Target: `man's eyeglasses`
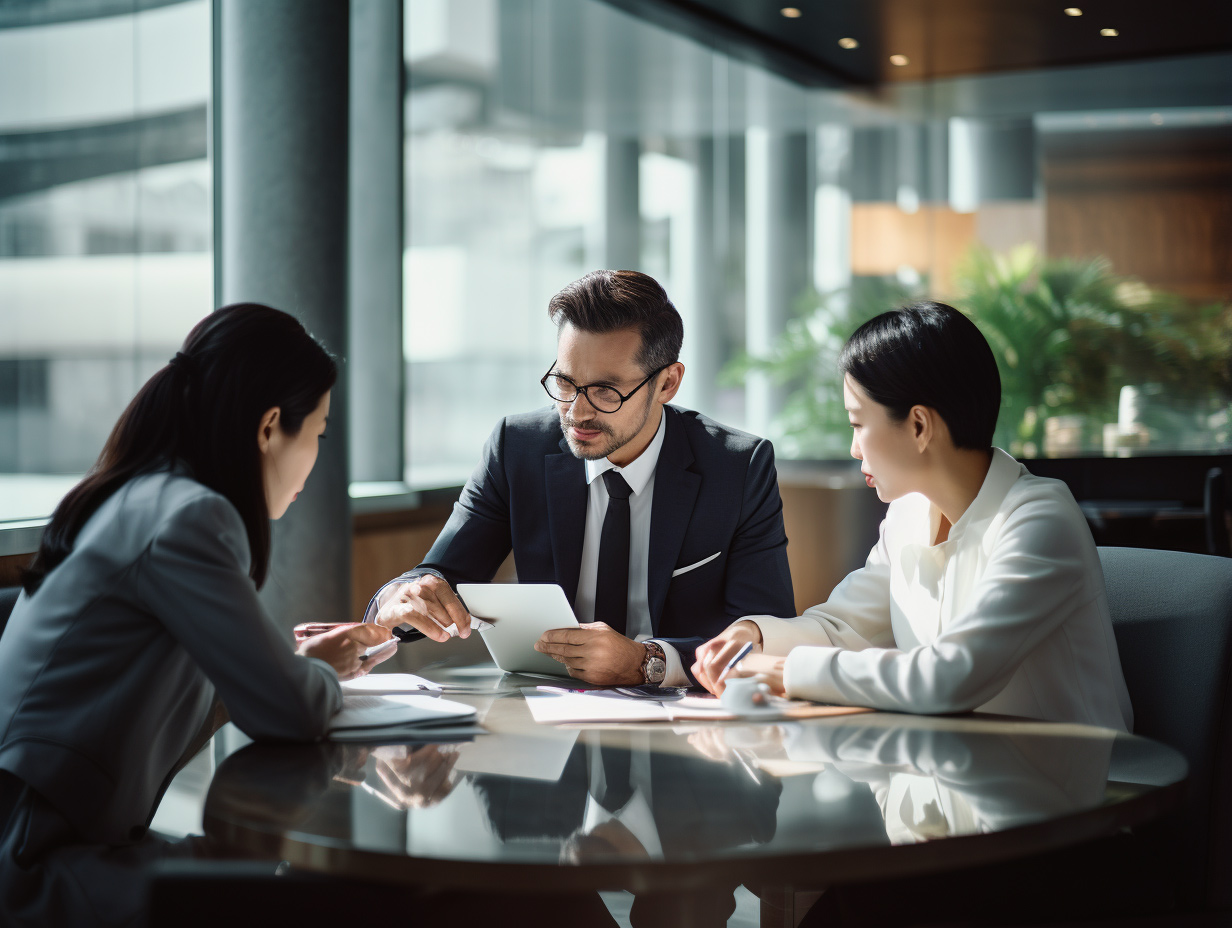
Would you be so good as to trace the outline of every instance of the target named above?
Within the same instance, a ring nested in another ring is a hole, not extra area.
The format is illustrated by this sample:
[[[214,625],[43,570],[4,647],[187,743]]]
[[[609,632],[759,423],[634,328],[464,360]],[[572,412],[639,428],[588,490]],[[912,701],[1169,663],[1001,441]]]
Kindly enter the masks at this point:
[[[622,394],[612,386],[596,384],[579,385],[565,375],[553,372],[556,361],[540,381],[550,397],[558,402],[573,403],[579,395],[585,395],[590,405],[598,411],[606,413],[614,413],[639,390],[669,365],[665,365],[653,371],[627,394]]]

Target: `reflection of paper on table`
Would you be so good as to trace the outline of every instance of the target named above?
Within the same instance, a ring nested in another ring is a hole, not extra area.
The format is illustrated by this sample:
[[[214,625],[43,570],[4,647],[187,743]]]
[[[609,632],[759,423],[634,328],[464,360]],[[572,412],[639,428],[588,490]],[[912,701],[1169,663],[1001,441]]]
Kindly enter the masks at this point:
[[[570,755],[580,734],[579,730],[544,729],[541,735],[529,736],[504,735],[477,740],[460,746],[455,771],[494,774],[504,776],[556,782],[560,779]]]
[[[397,694],[440,693],[442,689],[441,685],[414,674],[404,673],[371,673],[356,679],[342,682],[341,687],[344,695],[355,694]]]

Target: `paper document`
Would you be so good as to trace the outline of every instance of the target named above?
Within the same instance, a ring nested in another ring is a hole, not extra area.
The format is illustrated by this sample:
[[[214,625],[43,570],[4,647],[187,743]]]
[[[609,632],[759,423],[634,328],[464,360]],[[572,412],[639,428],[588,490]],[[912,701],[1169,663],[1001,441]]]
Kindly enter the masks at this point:
[[[523,695],[536,722],[666,721],[670,718],[663,706],[657,702],[640,699],[572,692],[552,687],[538,688],[522,688]]]
[[[722,706],[717,698],[709,696],[690,696],[658,702],[641,697],[628,697],[613,689],[599,689],[581,692],[563,687],[541,686],[521,690],[536,723],[638,722],[694,720],[769,720],[805,718],[862,713],[873,710],[857,707],[823,706],[804,701],[772,696],[768,707],[753,714],[740,715]]]
[[[344,695],[343,707],[332,719],[330,733],[375,729],[411,729],[465,721],[475,717],[475,709],[469,705],[428,695]]]
[[[443,689],[441,685],[414,674],[404,673],[372,673],[352,680],[341,682],[343,694],[439,694]]]

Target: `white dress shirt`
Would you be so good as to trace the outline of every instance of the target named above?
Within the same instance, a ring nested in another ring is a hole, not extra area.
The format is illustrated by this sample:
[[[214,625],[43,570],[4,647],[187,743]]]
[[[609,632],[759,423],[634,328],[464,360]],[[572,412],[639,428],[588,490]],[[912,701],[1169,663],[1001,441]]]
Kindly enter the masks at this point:
[[[579,622],[594,622],[598,563],[603,523],[609,500],[605,482],[599,477],[611,469],[622,476],[632,491],[630,498],[630,545],[626,636],[639,642],[649,640],[652,632],[648,595],[650,533],[655,471],[664,439],[667,417],[661,413],[659,427],[646,450],[627,466],[619,467],[605,458],[585,461],[588,496],[582,554],[574,612]],[[687,686],[689,682],[679,654],[671,644],[655,639],[663,649],[668,669],[662,685]]]
[[[866,565],[848,575],[824,602],[797,618],[748,617],[760,626],[767,654],[786,655],[784,678],[787,694],[819,701],[922,713],[941,713],[973,710],[1130,730],[1132,710],[1122,674],[1097,551],[1081,511],[1063,482],[1036,477],[1005,452],[994,448],[990,469],[974,502],[950,529],[947,541],[933,545],[942,514],[922,495],[912,494],[892,502]]]

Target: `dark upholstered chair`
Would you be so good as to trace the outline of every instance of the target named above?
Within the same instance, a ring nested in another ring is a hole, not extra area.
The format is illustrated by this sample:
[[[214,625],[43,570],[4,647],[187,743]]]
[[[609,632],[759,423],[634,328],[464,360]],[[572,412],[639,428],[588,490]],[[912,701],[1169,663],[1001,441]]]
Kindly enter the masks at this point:
[[[1182,811],[1160,834],[1174,848],[1181,905],[1186,909],[1204,911],[1232,909],[1232,559],[1160,550],[1105,547],[1099,549],[1118,649],[1135,716],[1134,732],[1170,745],[1182,752],[1189,761],[1190,775]]]
[[[21,587],[13,586],[15,587],[4,587],[0,588],[0,634],[2,634],[11,613],[21,592]]]

